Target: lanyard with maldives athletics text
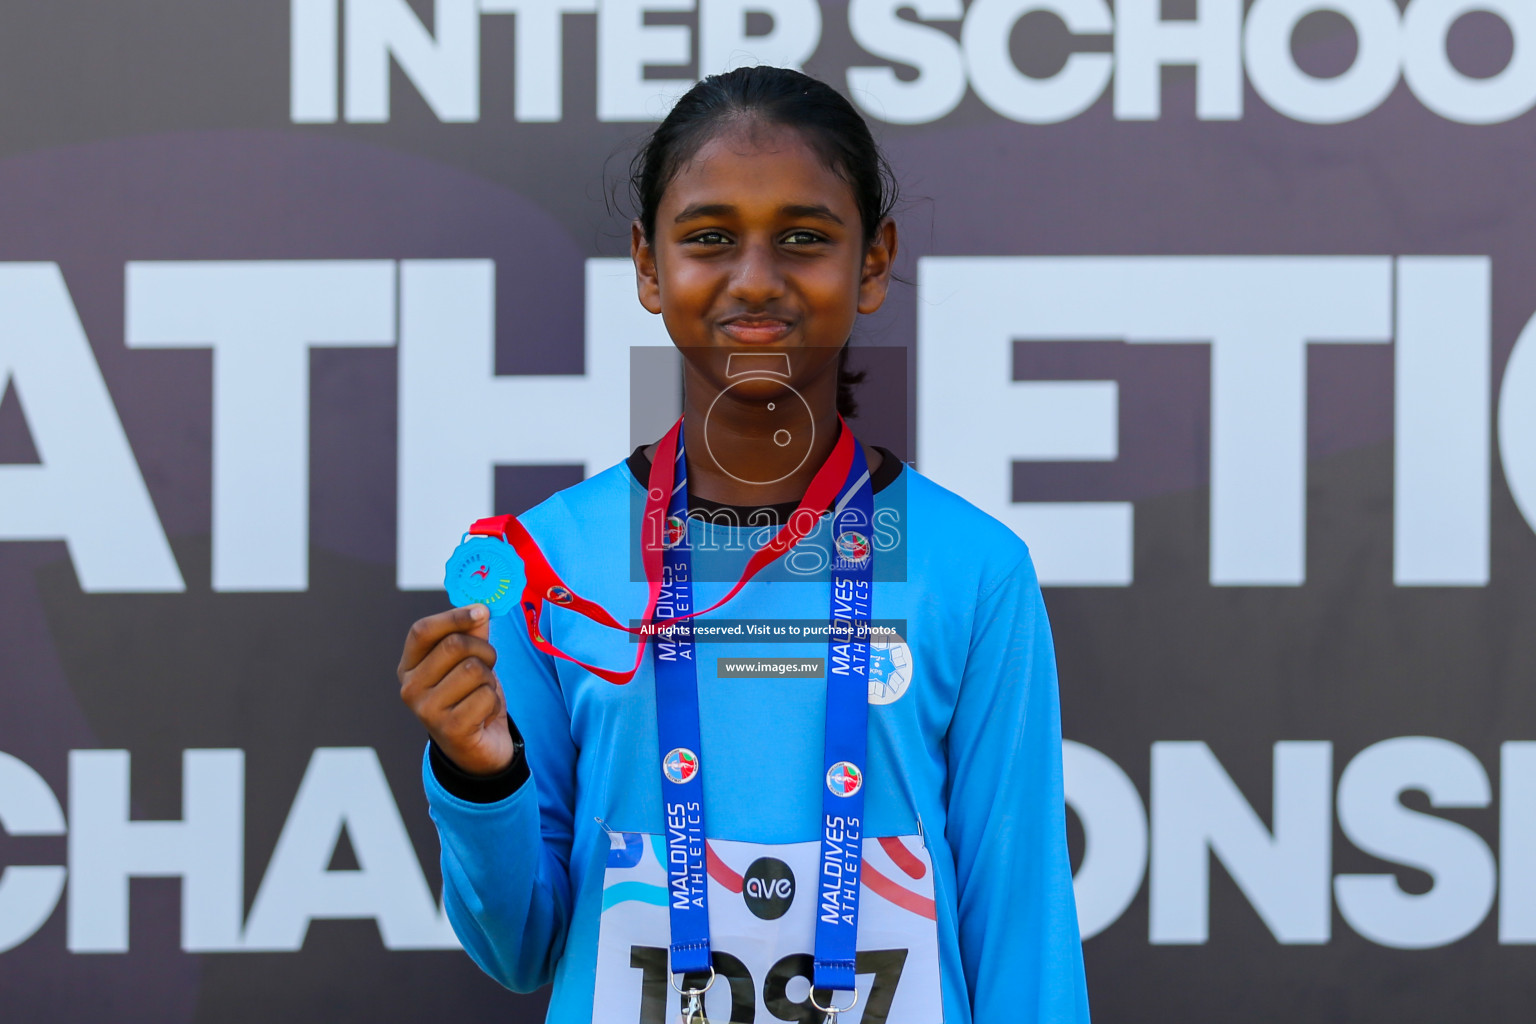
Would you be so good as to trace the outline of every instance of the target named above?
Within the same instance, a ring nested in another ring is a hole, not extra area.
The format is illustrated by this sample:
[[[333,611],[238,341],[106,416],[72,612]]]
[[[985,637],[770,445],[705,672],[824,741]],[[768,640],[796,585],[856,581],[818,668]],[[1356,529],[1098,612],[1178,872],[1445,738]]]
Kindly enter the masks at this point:
[[[833,552],[828,643],[821,868],[818,876],[813,988],[854,991],[868,709],[869,628],[873,580],[872,487],[862,447],[854,442],[852,459],[833,506]],[[675,625],[669,637],[657,637],[653,651],[658,728],[666,818],[668,888],[671,928],[671,970],[677,974],[710,971],[707,878],[697,668],[690,621]],[[678,431],[674,467],[676,483],[669,504],[661,589],[656,608],[656,619],[673,620],[693,612],[690,548],[686,528],[688,506],[684,444]],[[659,447],[658,460],[671,454]]]

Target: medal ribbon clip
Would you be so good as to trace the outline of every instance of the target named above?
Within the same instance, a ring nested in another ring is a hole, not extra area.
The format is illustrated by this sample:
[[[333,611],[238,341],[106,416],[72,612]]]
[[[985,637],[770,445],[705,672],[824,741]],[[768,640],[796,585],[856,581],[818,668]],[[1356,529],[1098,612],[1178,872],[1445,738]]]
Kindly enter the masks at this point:
[[[686,997],[688,1001],[681,1014],[681,1024],[708,1024],[703,1012],[703,996],[713,985],[717,979],[717,973],[711,965],[708,983],[701,987],[680,988],[674,977],[669,977],[669,982],[675,991]]]
[[[852,990],[852,999],[847,1006],[839,1007],[835,1005],[836,991],[829,998],[829,1006],[823,1006],[817,1001],[814,986],[809,993],[809,1001],[814,1008],[826,1015],[823,1024],[837,1024],[838,1017],[841,1013],[848,1012],[857,1006],[859,993],[856,989]]]

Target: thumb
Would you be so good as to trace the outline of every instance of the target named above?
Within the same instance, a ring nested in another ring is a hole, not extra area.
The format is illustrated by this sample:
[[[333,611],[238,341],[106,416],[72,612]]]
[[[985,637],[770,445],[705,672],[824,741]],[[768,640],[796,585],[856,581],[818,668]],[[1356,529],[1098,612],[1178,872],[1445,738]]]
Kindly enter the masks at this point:
[[[465,632],[488,642],[489,638],[490,612],[484,604],[473,604],[468,609],[472,625]]]

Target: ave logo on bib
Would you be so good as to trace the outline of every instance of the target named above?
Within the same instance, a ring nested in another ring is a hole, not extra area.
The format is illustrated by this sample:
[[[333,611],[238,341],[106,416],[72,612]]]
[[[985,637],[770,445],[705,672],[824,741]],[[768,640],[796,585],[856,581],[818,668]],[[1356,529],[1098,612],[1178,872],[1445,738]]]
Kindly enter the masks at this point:
[[[794,901],[796,889],[794,874],[786,863],[774,857],[761,857],[750,865],[743,877],[743,899],[748,909],[759,919],[774,920],[783,916]]]

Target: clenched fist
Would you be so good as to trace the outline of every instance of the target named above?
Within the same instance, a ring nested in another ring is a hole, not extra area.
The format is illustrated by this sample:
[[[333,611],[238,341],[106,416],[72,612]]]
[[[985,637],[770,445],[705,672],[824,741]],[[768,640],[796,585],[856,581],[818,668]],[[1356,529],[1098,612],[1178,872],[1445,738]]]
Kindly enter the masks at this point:
[[[497,774],[510,766],[515,751],[502,688],[493,670],[497,655],[488,640],[490,611],[483,605],[476,604],[439,613],[416,621],[408,633],[397,674],[401,685],[401,700],[412,710],[445,756],[467,774],[487,776]]]

